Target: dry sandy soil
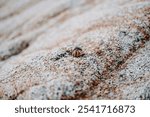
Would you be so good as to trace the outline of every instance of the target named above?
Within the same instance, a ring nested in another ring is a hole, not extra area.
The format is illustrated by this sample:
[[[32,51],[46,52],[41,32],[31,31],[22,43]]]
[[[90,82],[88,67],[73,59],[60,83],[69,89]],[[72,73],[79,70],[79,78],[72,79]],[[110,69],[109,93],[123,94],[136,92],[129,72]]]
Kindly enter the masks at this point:
[[[20,100],[25,99],[73,99],[129,99],[146,100],[150,99],[150,0],[0,0],[0,99],[16,99]]]

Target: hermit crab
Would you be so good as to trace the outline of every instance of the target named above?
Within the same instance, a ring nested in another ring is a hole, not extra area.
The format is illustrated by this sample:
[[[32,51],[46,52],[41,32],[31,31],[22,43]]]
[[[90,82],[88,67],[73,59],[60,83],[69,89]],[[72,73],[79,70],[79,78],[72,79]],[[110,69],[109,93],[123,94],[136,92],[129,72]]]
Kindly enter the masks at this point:
[[[84,55],[84,54],[83,50],[79,47],[75,47],[72,52],[72,56],[75,57],[80,57]]]

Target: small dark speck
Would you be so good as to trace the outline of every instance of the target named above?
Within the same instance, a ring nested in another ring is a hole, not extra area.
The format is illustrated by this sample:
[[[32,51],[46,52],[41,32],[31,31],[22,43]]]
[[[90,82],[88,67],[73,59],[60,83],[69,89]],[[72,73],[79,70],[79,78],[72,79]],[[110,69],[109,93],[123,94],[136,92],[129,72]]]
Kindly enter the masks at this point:
[[[123,37],[127,35],[127,32],[123,31],[120,31],[119,33],[119,37]]]
[[[123,74],[121,74],[120,77],[123,77]]]

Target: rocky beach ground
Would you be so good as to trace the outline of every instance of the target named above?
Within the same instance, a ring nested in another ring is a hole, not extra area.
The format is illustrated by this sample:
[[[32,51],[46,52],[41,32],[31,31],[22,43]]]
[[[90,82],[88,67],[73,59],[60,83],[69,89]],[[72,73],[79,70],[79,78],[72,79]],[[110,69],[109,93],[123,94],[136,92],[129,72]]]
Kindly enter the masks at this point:
[[[27,100],[40,99],[50,100],[57,99],[90,99],[94,100],[107,99],[146,100],[150,99],[150,0],[19,0],[0,0],[0,99],[15,99],[20,100],[29,99]]]

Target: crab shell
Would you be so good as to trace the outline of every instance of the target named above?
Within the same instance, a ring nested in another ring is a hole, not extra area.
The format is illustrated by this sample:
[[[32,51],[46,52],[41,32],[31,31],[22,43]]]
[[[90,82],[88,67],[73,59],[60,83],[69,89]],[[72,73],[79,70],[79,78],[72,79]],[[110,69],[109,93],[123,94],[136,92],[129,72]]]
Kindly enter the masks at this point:
[[[72,51],[72,56],[75,57],[80,57],[84,55],[84,53],[81,48],[77,47]]]

